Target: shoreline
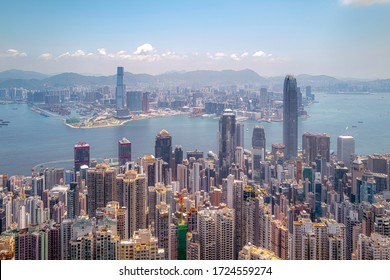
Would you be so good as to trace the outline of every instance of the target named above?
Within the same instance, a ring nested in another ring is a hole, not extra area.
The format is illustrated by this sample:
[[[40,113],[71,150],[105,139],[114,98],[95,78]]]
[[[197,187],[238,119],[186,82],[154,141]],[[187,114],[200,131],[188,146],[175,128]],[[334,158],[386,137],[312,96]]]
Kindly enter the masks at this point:
[[[108,124],[104,124],[100,125],[96,123],[92,123],[92,125],[88,126],[89,125],[84,126],[80,126],[79,122],[78,125],[74,125],[66,123],[66,119],[63,119],[63,123],[67,126],[71,128],[78,129],[86,129],[99,128],[112,127],[121,126],[131,121],[138,121],[142,120],[158,118],[175,116],[180,115],[186,115],[190,114],[186,112],[182,112],[176,111],[171,114],[153,115],[147,115],[143,117],[129,118],[131,119],[122,120],[117,123]],[[114,118],[115,117],[111,117],[109,120]]]

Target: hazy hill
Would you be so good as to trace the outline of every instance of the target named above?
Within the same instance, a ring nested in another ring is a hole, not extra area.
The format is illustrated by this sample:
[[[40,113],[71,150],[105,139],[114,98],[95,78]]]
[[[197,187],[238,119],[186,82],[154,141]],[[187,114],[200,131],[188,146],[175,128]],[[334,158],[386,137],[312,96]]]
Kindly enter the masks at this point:
[[[163,84],[195,86],[207,86],[218,85],[227,86],[237,84],[251,84],[259,86],[268,86],[272,88],[276,86],[280,90],[282,87],[285,76],[278,76],[266,78],[262,77],[252,70],[246,69],[239,71],[230,70],[216,71],[202,70],[192,71],[170,72],[158,75],[125,73],[124,78],[124,83],[130,87],[139,84],[145,84],[153,86],[157,86]],[[53,87],[88,86],[100,87],[101,86],[115,86],[116,82],[116,75],[106,76],[91,76],[74,73],[66,73],[50,76],[38,72],[15,70],[0,72],[0,88],[22,88],[34,90],[45,89]],[[296,76],[298,84],[301,88],[310,85],[315,89],[322,91],[331,91],[335,92],[339,91],[358,90],[369,90],[373,91],[390,92],[390,79],[372,80],[358,80],[337,78],[325,75],[314,75],[302,74]]]
[[[34,79],[41,80],[46,78],[50,76],[48,75],[32,71],[14,70],[16,69],[13,70],[9,70],[1,72],[0,73],[0,82],[7,80],[14,79],[19,79],[17,80],[24,79],[28,80],[30,79]]]
[[[98,85],[108,85],[113,83],[114,81],[114,77],[112,76],[103,76],[99,77],[93,76],[86,76],[74,73],[62,73],[42,80],[43,84],[48,86],[59,87],[63,87],[81,85],[87,86]]]
[[[229,85],[233,84],[260,83],[266,84],[268,80],[260,76],[256,72],[246,69],[248,70],[235,71],[231,70],[215,71],[206,71],[202,70],[185,72],[174,72],[157,75],[155,76],[147,74],[135,74],[126,72],[124,76],[124,83],[128,85],[140,83],[147,83],[151,84],[159,82],[181,83],[190,84],[198,84],[205,85],[220,84]],[[116,84],[116,75],[108,76],[87,76],[75,73],[64,73],[44,78],[40,80],[29,77],[24,79],[11,78],[0,81],[0,88],[17,87],[22,87],[28,89],[33,89],[49,87],[86,86],[101,86],[108,85],[112,86]],[[44,77],[44,73],[39,76],[40,73],[36,73],[38,77]],[[0,77],[3,73],[5,72],[0,72]],[[5,73],[3,77],[7,77]]]
[[[227,84],[225,85],[240,83],[240,84],[251,83],[267,83],[267,79],[258,75],[257,73],[248,69],[239,71],[227,70],[217,71],[205,70],[201,70],[185,72],[175,72],[167,73],[156,76],[159,81],[181,82],[181,83],[185,82],[191,84],[201,84],[205,85],[218,84]]]
[[[27,80],[28,79],[8,79],[0,83],[0,88],[23,88],[33,90],[39,90],[43,88],[43,82],[40,80],[35,79],[31,79]]]

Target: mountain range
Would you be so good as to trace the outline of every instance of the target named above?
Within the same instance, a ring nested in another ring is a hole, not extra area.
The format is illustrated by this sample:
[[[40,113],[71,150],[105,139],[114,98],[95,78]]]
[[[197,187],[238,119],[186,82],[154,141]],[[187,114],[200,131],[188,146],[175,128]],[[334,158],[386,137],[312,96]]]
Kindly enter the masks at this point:
[[[249,69],[239,71],[229,70],[216,71],[206,70],[202,70],[183,72],[171,72],[157,75],[125,73],[124,78],[124,83],[129,86],[136,85],[187,85],[206,86],[244,84],[251,84],[263,86],[279,86],[283,85],[284,76],[264,77]],[[32,71],[12,70],[0,72],[0,88],[23,88],[31,90],[41,90],[56,87],[85,86],[114,86],[116,83],[116,75],[106,76],[90,76],[73,73],[63,73],[52,76]],[[390,91],[390,79],[369,81],[365,80],[341,79],[324,75],[314,75],[302,74],[296,76],[299,86],[311,85],[315,89],[331,89],[348,85],[366,89],[367,88],[380,91]]]

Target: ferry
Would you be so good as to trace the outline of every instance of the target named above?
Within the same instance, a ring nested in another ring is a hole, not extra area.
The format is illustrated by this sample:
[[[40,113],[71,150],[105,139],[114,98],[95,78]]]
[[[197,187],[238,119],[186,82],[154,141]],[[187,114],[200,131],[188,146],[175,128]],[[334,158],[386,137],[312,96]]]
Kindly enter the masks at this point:
[[[270,119],[261,119],[257,121],[260,123],[265,122],[270,123],[273,121]]]
[[[40,112],[40,115],[47,117],[49,117],[49,115],[48,114],[44,112]]]

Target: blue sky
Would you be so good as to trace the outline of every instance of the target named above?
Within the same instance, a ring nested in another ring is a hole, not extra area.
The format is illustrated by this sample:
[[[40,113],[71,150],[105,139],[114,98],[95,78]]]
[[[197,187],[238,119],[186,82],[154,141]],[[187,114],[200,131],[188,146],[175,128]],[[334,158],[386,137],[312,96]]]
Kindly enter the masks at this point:
[[[264,1],[231,1],[225,0],[201,1],[149,1],[93,0],[42,1],[0,0],[0,70],[17,69],[37,71],[47,73],[71,72],[101,74],[114,74],[117,65],[122,65],[129,72],[155,74],[170,71],[205,69],[213,70],[250,68],[265,76],[308,73],[361,78],[390,78],[390,0],[343,0],[291,1],[272,0]]]

